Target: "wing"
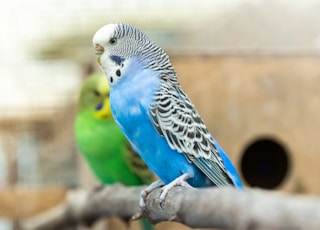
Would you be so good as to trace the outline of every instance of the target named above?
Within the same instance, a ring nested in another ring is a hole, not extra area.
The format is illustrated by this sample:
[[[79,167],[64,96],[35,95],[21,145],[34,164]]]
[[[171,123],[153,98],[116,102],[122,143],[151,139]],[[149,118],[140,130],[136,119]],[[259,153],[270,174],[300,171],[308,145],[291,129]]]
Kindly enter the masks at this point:
[[[155,94],[155,104],[149,111],[152,122],[155,127],[160,134],[165,137],[170,147],[185,155],[188,160],[194,163],[216,186],[223,186],[233,184],[225,169],[219,153],[205,125],[191,102],[177,81],[175,82],[162,79],[161,89]]]
[[[149,184],[154,180],[154,176],[152,172],[150,171],[145,163],[138,154],[138,153],[135,152],[131,145],[128,141],[126,141],[126,145],[125,154],[127,164],[130,170],[139,177],[144,184]]]

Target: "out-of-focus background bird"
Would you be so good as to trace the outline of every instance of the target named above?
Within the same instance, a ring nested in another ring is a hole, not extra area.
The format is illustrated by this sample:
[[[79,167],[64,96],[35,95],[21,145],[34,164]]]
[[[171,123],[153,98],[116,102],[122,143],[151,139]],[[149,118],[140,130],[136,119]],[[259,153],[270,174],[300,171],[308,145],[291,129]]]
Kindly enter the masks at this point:
[[[102,184],[106,184],[121,183],[125,185],[138,185],[149,184],[154,180],[153,173],[149,171],[146,165],[139,155],[134,151],[116,123],[113,118],[110,107],[110,89],[107,83],[105,75],[101,73],[96,73],[86,78],[82,86],[79,99],[78,111],[75,123],[75,129],[76,141],[80,151],[96,176]],[[145,230],[153,229],[151,224],[145,220],[141,220]]]
[[[112,184],[118,182],[128,185],[138,185],[147,184],[153,181],[153,175],[148,169],[146,165],[139,156],[133,149],[114,120],[110,109],[109,88],[104,74],[97,73],[90,76],[84,81],[79,98],[78,111],[75,124],[75,131],[77,144],[82,154],[88,163],[90,167],[101,183],[106,184]]]

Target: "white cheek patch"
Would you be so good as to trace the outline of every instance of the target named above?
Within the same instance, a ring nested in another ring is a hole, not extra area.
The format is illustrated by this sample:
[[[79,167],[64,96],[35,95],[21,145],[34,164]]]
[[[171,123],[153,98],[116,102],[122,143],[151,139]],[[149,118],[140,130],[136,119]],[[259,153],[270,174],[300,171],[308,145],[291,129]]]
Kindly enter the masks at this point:
[[[100,58],[101,62],[101,68],[107,77],[109,85],[113,85],[123,77],[123,75],[125,75],[129,66],[131,62],[127,59],[122,58],[120,62],[115,62],[114,58],[115,57],[109,54],[108,51],[105,51],[101,56]]]
[[[107,77],[108,81],[109,84],[112,85],[116,83],[121,77],[123,73],[123,67],[125,66],[124,62],[120,65],[119,65],[112,60],[107,53],[104,53],[101,58],[101,66],[103,70],[103,71]]]

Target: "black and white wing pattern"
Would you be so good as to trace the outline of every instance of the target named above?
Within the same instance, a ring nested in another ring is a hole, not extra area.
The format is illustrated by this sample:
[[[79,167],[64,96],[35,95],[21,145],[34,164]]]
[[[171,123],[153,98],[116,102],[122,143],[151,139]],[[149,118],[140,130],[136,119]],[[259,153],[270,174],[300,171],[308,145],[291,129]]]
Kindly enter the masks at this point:
[[[152,122],[155,127],[160,134],[165,137],[170,147],[185,155],[188,160],[194,163],[216,186],[223,186],[233,184],[231,179],[227,174],[219,153],[211,138],[211,134],[210,134],[201,118],[193,105],[177,81],[170,79],[161,79],[161,87],[155,95],[155,103],[149,111]]]

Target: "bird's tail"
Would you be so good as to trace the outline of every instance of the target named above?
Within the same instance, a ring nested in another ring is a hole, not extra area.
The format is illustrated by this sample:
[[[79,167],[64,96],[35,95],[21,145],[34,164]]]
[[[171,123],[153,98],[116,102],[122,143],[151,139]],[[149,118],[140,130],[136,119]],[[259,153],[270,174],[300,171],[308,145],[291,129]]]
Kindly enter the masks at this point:
[[[154,230],[154,226],[151,222],[146,219],[141,219],[140,222],[141,226],[143,230]]]
[[[236,169],[227,155],[221,147],[213,137],[211,137],[215,145],[219,152],[226,169],[226,173],[228,174],[232,181],[235,187],[239,189],[243,189],[243,186],[240,178]]]

